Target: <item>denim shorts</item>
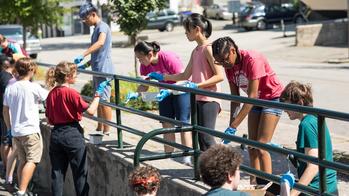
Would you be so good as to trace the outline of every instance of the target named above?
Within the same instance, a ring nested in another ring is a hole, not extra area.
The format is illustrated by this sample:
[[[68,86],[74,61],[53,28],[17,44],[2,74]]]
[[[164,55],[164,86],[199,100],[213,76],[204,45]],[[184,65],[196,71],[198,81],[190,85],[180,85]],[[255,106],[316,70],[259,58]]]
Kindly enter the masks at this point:
[[[252,107],[251,112],[260,113],[266,113],[278,116],[281,116],[282,114],[282,110],[280,109],[274,108],[270,108],[257,106],[253,106],[253,109]],[[269,101],[280,102],[280,99],[278,98],[274,98],[276,99],[267,100]]]
[[[104,90],[103,94],[100,95],[101,100],[108,101],[108,102],[110,101],[111,93],[111,86],[107,86]],[[95,91],[96,91],[100,83],[108,79],[109,78],[101,77],[93,77],[93,86]]]
[[[162,116],[178,120],[184,122],[189,122],[190,118],[190,97],[189,93],[184,93],[186,94],[175,95],[171,95],[167,97],[159,103],[159,112],[160,116]]]

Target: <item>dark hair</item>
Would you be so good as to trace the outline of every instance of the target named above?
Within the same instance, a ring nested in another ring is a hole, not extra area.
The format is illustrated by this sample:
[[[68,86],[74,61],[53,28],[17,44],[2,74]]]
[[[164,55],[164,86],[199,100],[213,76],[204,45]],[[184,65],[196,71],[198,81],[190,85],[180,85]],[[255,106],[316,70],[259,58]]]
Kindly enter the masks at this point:
[[[299,104],[299,106],[302,101],[303,105],[304,106],[313,106],[313,99],[311,86],[308,84],[303,84],[299,82],[295,81],[291,81],[285,88],[282,93],[280,97],[281,102],[288,102],[292,104]]]
[[[59,84],[63,84],[66,80],[66,77],[70,75],[73,75],[77,70],[77,66],[76,64],[65,61],[62,61],[56,66],[49,69],[46,74],[46,80],[45,82],[47,87],[52,88],[54,87],[56,82]]]
[[[188,31],[198,26],[199,27],[201,28],[202,32],[206,38],[209,38],[212,32],[212,25],[210,21],[202,15],[195,13],[193,13],[183,21],[183,25],[186,31]]]
[[[137,44],[134,49],[134,52],[143,53],[141,54],[146,55],[150,53],[148,52],[153,52],[155,54],[160,51],[160,47],[159,43],[155,41],[151,42],[142,41],[138,43]]]
[[[233,176],[238,168],[242,161],[242,157],[240,153],[236,151],[230,146],[220,144],[216,144],[211,147],[200,155],[199,160],[199,168],[202,179],[204,183],[212,187],[221,187],[227,180],[228,174]]]
[[[234,41],[234,40],[227,36],[225,37],[223,37],[219,38],[212,43],[212,50],[213,56],[216,60],[219,59],[223,59],[224,57],[223,55],[229,52],[230,48],[233,47],[234,47],[237,55],[237,58],[235,63],[239,63],[241,60],[241,56],[238,50],[238,47]]]
[[[17,61],[15,65],[15,69],[18,74],[19,78],[27,76],[29,73],[29,72],[33,71],[35,74],[35,72],[37,68],[37,64],[29,58],[28,57],[22,58],[21,58]]]
[[[9,57],[4,54],[0,54],[0,70],[10,68],[8,67],[14,66],[15,61],[14,60],[13,58]]]
[[[81,19],[83,19],[87,17],[90,13],[95,12],[98,16],[98,10],[97,12],[98,8],[95,5],[90,2],[86,2],[86,3],[80,6],[79,15]]]
[[[160,182],[161,178],[159,173],[157,169],[151,166],[147,166],[143,167],[137,167],[129,176],[129,184],[130,188],[138,194],[148,194],[153,193],[153,192],[158,190],[160,186]]]

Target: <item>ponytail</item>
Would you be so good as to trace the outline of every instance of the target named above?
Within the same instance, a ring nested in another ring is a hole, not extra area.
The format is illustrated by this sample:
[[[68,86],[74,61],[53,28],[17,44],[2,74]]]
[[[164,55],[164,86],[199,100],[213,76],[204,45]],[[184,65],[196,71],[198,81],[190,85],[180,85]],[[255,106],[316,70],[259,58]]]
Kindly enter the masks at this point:
[[[66,81],[66,77],[68,76],[72,76],[77,70],[77,66],[76,64],[65,61],[62,61],[56,66],[49,69],[46,74],[46,78],[45,82],[47,87],[50,88],[56,87],[55,86],[56,83],[61,84],[65,83]]]
[[[160,45],[159,43],[155,41],[151,42],[142,41],[140,42],[135,46],[134,51],[134,52],[143,53],[141,54],[146,55],[150,53],[148,52],[153,52],[155,54],[160,51]]]
[[[183,21],[183,25],[186,30],[186,31],[190,31],[192,29],[199,26],[203,34],[206,38],[209,38],[211,36],[212,30],[212,25],[210,21],[202,15],[201,15],[197,13],[193,13],[187,18]]]
[[[46,73],[46,77],[45,82],[47,88],[52,89],[55,85],[55,67],[50,67]]]

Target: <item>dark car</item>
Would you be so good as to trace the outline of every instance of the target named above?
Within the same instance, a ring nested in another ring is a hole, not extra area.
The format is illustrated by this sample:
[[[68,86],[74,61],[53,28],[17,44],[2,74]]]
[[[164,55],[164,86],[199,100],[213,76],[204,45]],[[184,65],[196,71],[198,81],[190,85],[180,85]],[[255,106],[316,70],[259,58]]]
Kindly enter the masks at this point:
[[[284,22],[292,22],[299,23],[305,21],[303,17],[297,9],[291,4],[274,4],[266,5],[259,2],[252,3],[246,4],[240,14],[239,19],[240,26],[249,31],[255,28],[258,30],[262,30],[267,29],[269,24],[276,24],[276,23],[280,24],[281,20],[284,20]]]
[[[161,10],[157,12],[149,12],[146,17],[147,17],[147,28],[150,29],[157,29],[160,31],[173,31],[174,27],[180,23],[180,16],[173,11],[168,9],[164,10]]]

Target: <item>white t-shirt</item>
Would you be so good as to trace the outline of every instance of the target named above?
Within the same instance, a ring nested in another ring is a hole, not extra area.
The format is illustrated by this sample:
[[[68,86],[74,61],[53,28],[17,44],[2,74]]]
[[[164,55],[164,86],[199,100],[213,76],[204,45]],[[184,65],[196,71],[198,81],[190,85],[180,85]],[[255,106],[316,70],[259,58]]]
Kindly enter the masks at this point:
[[[24,80],[22,81],[18,81],[13,84],[8,86],[5,91],[4,96],[4,100],[3,104],[9,108],[11,121],[11,130],[14,137],[29,135],[31,134],[40,132],[39,121],[39,102],[45,100],[49,92],[43,88],[39,84]]]

